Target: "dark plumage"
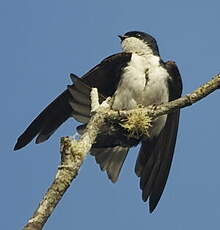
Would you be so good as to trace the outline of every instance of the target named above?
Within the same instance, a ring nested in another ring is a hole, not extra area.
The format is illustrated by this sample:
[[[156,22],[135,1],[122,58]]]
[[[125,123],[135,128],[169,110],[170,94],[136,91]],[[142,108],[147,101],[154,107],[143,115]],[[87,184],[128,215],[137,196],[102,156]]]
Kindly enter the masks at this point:
[[[141,144],[135,167],[135,171],[140,180],[140,185],[143,201],[149,200],[150,212],[152,212],[158,204],[166,183],[171,165],[175,146],[178,127],[180,110],[175,111],[175,112],[168,114],[166,120],[159,133],[150,138],[137,140],[131,139],[118,133],[109,134],[108,130],[102,130],[91,150],[91,154],[95,157],[102,170],[106,170],[108,175],[112,182],[116,182],[122,166],[130,147]],[[123,52],[111,56],[105,59],[83,76],[79,78],[73,74],[71,76],[73,83],[49,105],[43,110],[18,139],[16,144],[13,150],[18,150],[26,145],[36,137],[36,143],[40,143],[47,140],[56,130],[59,126],[72,116],[84,125],[78,127],[79,132],[83,132],[85,125],[90,120],[90,92],[92,87],[98,88],[100,100],[101,101],[110,96],[117,97],[117,92],[123,83],[122,79],[130,79],[128,74],[132,74],[133,72],[126,72],[129,65],[136,61],[135,65],[140,65],[142,57],[135,55],[131,52]],[[164,63],[159,56],[159,52],[156,41],[152,36],[143,32],[131,31],[120,37],[122,41],[129,38],[137,38],[137,44],[133,47],[137,47],[139,41],[143,42],[148,50],[152,50],[151,62],[153,63],[159,59],[159,66],[153,68],[159,68],[163,73],[163,68],[168,76],[165,81],[156,83],[161,85],[161,89],[167,88],[168,95],[168,100],[170,101],[180,97],[182,90],[182,83],[179,71],[174,62],[168,62]],[[153,76],[148,75],[148,70],[145,73],[146,87]],[[142,70],[142,65],[138,70],[138,75]],[[144,60],[148,60],[148,56],[143,56]],[[127,80],[127,84],[131,87],[129,81]]]

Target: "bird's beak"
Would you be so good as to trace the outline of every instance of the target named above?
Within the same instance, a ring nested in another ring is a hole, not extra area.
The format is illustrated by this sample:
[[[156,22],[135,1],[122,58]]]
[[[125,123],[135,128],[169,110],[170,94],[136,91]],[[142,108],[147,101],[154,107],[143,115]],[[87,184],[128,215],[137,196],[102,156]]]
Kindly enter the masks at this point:
[[[121,40],[122,41],[129,36],[119,35],[118,36]]]

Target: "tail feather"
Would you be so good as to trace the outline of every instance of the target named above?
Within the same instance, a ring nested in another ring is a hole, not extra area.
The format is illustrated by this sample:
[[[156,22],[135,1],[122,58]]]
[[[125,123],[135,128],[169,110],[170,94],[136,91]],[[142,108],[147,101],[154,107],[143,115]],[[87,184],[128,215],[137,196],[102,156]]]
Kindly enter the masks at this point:
[[[96,160],[102,170],[107,172],[108,178],[114,183],[117,181],[120,173],[121,169],[126,157],[129,150],[129,148],[128,147],[124,147],[116,146],[117,147],[109,148],[93,148],[91,152],[91,154],[95,156]]]

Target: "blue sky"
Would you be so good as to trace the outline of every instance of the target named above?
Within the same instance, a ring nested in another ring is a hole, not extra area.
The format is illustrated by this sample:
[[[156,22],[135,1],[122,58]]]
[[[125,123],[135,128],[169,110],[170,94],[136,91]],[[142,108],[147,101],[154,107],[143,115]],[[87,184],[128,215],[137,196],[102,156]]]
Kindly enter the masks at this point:
[[[220,70],[219,57],[220,50],[219,9],[220,5],[219,1],[128,1],[124,0],[112,1],[95,0],[91,1],[50,0],[44,1],[23,0],[17,1],[0,1],[0,64],[1,88],[0,92],[1,108],[1,173],[0,208],[1,218],[0,225],[2,229],[21,229],[33,212],[53,179],[59,160],[59,137],[73,134],[76,123],[70,120],[63,125],[48,142],[40,145],[31,144],[16,153],[12,151],[16,139],[37,114],[72,82],[68,77],[70,72],[81,75],[107,56],[120,51],[120,42],[116,35],[132,30],[140,30],[150,33],[157,39],[161,55],[164,60],[175,60],[181,72],[184,85],[184,94],[188,93],[205,82]],[[149,214],[147,204],[142,202],[138,179],[134,172],[134,165],[137,154],[137,148],[131,151],[122,170],[118,183],[112,184],[100,170],[91,156],[86,159],[78,177],[67,192],[46,224],[44,229],[114,229],[173,229],[177,230],[192,229],[218,229],[220,216],[219,143],[219,92],[215,91],[212,95],[193,106],[182,110],[179,132],[172,168],[166,188],[158,206],[153,214]]]

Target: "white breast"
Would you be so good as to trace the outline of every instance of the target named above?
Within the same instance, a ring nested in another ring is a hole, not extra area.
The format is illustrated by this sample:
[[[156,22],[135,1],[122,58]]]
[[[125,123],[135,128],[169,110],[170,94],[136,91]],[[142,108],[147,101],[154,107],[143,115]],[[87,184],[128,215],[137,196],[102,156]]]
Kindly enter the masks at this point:
[[[164,102],[167,102],[169,98],[167,86],[167,82],[169,75],[165,69],[161,67],[159,61],[159,57],[152,55],[142,56],[133,53],[130,61],[127,67],[125,67],[123,72],[117,89],[113,97],[114,97],[112,109],[117,110],[127,110],[135,108],[139,105],[145,106],[153,104],[160,104]],[[151,135],[158,135],[162,128],[164,127],[166,119],[166,115],[160,117],[155,123],[151,132]]]

